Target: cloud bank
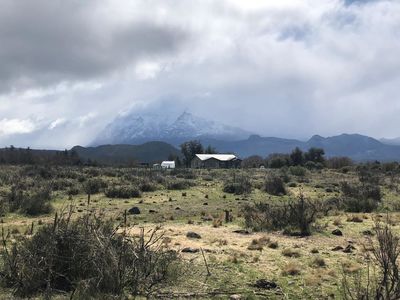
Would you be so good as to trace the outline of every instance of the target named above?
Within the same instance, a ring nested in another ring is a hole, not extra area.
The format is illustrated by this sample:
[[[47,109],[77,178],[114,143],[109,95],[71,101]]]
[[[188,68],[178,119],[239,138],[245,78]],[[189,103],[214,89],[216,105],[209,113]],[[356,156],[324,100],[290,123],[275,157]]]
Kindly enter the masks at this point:
[[[36,1],[0,0],[0,145],[7,145],[60,148],[89,143],[101,129],[119,113],[128,109],[142,111],[144,106],[153,109],[184,110],[268,136],[306,138],[313,134],[332,135],[344,132],[355,132],[380,137],[400,136],[400,106],[398,86],[400,86],[400,60],[398,54],[400,47],[400,2],[393,0],[358,1],[342,0],[223,1],[201,0],[187,1],[183,0],[87,1],[40,0]]]

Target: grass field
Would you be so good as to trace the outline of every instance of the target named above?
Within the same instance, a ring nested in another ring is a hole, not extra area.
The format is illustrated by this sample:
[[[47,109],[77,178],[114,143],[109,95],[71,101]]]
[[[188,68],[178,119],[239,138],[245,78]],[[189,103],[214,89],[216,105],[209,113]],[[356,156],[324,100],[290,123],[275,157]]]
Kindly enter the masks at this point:
[[[48,176],[41,177],[37,171],[29,171],[27,167],[1,167],[0,191],[5,199],[17,177],[27,189],[59,180],[61,185],[52,191],[51,202],[53,209],[51,213],[29,216],[17,210],[5,212],[1,220],[3,230],[11,242],[33,234],[42,226],[53,221],[54,213],[73,205],[75,217],[91,212],[102,212],[105,218],[111,218],[116,224],[123,222],[126,214],[126,229],[129,235],[137,235],[142,227],[146,232],[160,225],[164,235],[163,243],[172,249],[179,251],[185,263],[184,274],[174,285],[161,288],[154,297],[174,299],[182,298],[265,299],[341,299],[341,284],[343,273],[351,275],[366,267],[369,242],[367,233],[372,231],[376,221],[390,219],[391,227],[395,232],[399,231],[400,214],[396,212],[400,199],[397,189],[384,173],[380,174],[383,199],[376,211],[371,213],[350,213],[333,209],[326,215],[318,217],[312,226],[312,235],[304,237],[286,235],[279,231],[253,232],[245,227],[242,211],[243,205],[258,202],[278,203],[303,193],[305,197],[321,201],[341,197],[340,182],[357,183],[359,178],[354,170],[345,173],[338,170],[307,171],[305,176],[295,176],[284,170],[287,196],[271,196],[262,189],[265,177],[272,173],[282,175],[282,170],[193,170],[189,172],[169,171],[148,171],[133,169],[70,168],[67,173],[61,168],[51,170]],[[108,187],[102,187],[90,196],[90,204],[84,187],[89,178],[100,179],[108,185],[139,185],[140,178],[150,178],[155,184],[151,191],[141,193],[140,197],[123,199],[106,197],[104,191]],[[225,180],[241,176],[249,177],[253,187],[250,193],[236,195],[222,192]],[[173,190],[165,182],[169,180],[190,182],[190,186]],[[261,279],[276,283],[277,287],[268,289],[257,287],[256,282]],[[139,208],[141,214],[133,215],[126,212],[133,207]],[[202,238],[187,238],[188,231],[198,233]],[[77,195],[71,195],[67,186],[78,187]],[[12,298],[11,291],[4,289],[3,298]],[[225,211],[229,211],[232,221],[225,223]],[[331,234],[334,229],[341,229],[342,237]],[[190,248],[194,253],[181,252]],[[69,296],[58,295],[61,299]]]

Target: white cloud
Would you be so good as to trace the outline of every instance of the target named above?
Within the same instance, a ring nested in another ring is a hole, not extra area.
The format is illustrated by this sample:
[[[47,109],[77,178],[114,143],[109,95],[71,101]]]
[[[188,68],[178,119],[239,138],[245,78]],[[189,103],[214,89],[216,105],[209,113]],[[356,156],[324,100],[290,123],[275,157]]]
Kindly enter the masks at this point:
[[[64,118],[59,118],[50,123],[50,126],[49,124],[48,129],[52,130],[61,125],[65,124],[68,121]]]
[[[5,119],[0,120],[0,137],[2,136],[6,136],[16,134],[30,133],[34,131],[36,128],[35,124],[30,120],[16,119],[9,119],[5,118]]]
[[[145,62],[145,61],[137,64],[135,69],[135,73],[136,73],[138,79],[146,80],[147,79],[152,79],[156,77],[159,72],[160,72],[161,68],[160,64],[159,64],[155,62]]]
[[[93,112],[89,112],[88,114],[81,116],[77,119],[79,126],[79,127],[83,127],[87,125],[87,123],[96,117],[97,113]]]

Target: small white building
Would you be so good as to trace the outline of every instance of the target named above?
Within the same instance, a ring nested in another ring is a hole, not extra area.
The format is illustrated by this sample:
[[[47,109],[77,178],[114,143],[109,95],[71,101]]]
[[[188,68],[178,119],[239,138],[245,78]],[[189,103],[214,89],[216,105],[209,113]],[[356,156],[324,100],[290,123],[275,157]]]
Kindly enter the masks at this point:
[[[175,167],[175,161],[163,161],[161,164],[161,168],[166,169],[174,169]]]

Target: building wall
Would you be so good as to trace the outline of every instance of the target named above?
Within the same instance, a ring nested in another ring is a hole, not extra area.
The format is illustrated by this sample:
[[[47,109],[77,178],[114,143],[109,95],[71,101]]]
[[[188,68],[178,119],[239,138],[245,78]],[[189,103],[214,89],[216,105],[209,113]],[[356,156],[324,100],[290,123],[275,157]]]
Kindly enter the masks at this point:
[[[236,168],[240,167],[241,160],[225,161],[220,161],[216,159],[212,158],[209,159],[204,161],[200,160],[197,156],[192,160],[191,164],[191,168],[211,168],[209,169],[217,168]]]

